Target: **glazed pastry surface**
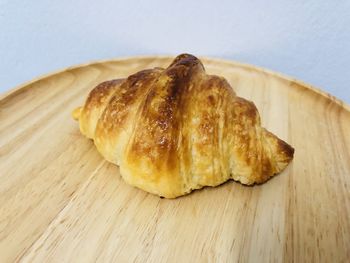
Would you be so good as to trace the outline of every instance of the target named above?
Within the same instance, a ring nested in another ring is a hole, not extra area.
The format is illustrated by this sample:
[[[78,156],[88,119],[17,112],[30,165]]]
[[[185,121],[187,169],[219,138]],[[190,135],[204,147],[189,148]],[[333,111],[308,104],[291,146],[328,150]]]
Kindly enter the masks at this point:
[[[289,145],[262,127],[257,109],[253,103],[237,96],[232,88],[224,78],[207,74],[200,60],[190,54],[181,54],[165,69],[157,68],[140,71],[124,79],[112,80],[101,83],[90,92],[84,106],[73,110],[73,116],[79,123],[81,133],[93,140],[99,152],[110,162],[119,165],[121,175],[126,182],[151,193],[168,198],[173,198],[190,193],[193,190],[208,186],[216,186],[228,180],[233,179],[247,185],[264,182],[284,169],[293,158],[294,149]]]

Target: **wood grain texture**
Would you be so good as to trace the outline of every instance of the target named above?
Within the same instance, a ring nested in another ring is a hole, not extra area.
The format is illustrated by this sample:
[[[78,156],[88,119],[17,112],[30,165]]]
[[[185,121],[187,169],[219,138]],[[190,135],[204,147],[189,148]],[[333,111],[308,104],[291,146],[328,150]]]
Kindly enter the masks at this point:
[[[125,184],[119,175],[118,167],[103,160],[90,140],[83,137],[70,115],[72,109],[83,102],[87,94],[96,84],[109,79],[124,77],[142,69],[158,66],[166,67],[170,62],[172,57],[139,57],[95,63],[72,68],[35,80],[0,97],[0,262],[237,262],[347,262],[350,257],[350,133],[350,108],[331,96],[300,82],[266,70],[227,61],[202,58],[208,73],[225,76],[240,96],[254,101],[261,115],[263,126],[296,148],[294,160],[284,172],[261,186],[247,187],[231,181],[215,188],[207,188],[174,200],[162,199]]]

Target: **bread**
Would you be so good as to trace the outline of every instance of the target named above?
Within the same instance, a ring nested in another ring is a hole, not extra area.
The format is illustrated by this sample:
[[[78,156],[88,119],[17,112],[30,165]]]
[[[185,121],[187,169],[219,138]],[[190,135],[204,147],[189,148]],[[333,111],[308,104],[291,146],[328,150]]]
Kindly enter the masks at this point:
[[[140,71],[127,78],[103,82],[91,91],[83,107],[73,110],[73,117],[79,121],[81,133],[94,140],[95,145],[104,158],[120,167],[120,174],[127,183],[162,197],[173,198],[187,194],[193,190],[208,186],[217,186],[230,179],[249,185],[262,183],[283,170],[293,158],[294,149],[261,126],[259,114],[253,103],[237,96],[227,81],[222,77],[207,74],[200,60],[190,54],[182,54],[175,59],[167,69],[157,68]]]

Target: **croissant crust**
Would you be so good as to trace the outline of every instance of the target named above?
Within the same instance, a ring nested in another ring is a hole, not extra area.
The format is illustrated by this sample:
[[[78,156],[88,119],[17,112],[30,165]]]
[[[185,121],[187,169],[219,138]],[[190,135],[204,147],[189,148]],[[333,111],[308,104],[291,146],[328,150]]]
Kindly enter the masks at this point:
[[[120,166],[120,174],[127,183],[154,194],[168,198],[174,198],[206,186],[216,186],[228,180],[233,179],[247,185],[264,182],[284,169],[293,158],[294,149],[289,145],[262,127],[257,109],[253,103],[237,96],[227,81],[221,77],[207,74],[200,60],[190,54],[181,54],[166,69],[158,68],[140,71],[124,79],[111,80],[101,83],[90,92],[84,106],[73,110],[73,117],[79,121],[81,133],[93,140],[98,150],[107,160]]]

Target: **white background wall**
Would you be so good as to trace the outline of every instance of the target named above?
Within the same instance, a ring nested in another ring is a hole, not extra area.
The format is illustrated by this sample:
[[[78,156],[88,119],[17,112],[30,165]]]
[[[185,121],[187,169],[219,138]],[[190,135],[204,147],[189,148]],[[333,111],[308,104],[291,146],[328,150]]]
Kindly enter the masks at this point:
[[[344,0],[327,1],[313,0],[280,1],[276,0],[254,1],[245,0],[239,1],[143,1],[139,0],[115,1],[97,0],[93,1],[73,0],[48,1],[38,0],[30,1],[8,0],[0,0],[0,92],[46,73],[72,65],[93,60],[144,54],[174,54],[188,52],[198,55],[226,58],[257,65],[281,72],[314,85],[350,103],[350,1]]]

